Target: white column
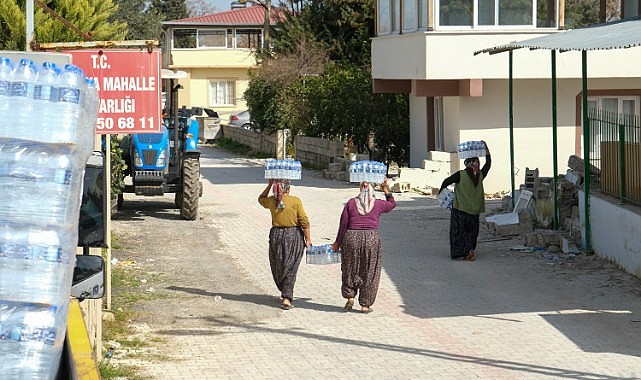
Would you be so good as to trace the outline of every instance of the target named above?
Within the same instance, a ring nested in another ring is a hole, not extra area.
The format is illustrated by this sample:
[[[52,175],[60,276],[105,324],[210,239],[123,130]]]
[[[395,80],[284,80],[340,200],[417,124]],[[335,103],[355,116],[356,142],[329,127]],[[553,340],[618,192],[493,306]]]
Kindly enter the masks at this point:
[[[424,159],[429,159],[427,131],[428,124],[427,115],[427,104],[426,97],[420,97],[416,96],[412,93],[410,93],[409,98],[410,122],[410,167],[420,168]]]

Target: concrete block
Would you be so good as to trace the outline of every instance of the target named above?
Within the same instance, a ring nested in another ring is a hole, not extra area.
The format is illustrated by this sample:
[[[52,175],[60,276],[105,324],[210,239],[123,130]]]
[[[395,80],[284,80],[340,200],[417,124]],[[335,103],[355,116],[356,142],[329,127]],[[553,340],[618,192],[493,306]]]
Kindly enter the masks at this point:
[[[344,171],[341,171],[336,173],[336,179],[342,181],[348,181],[349,179],[348,173]]]
[[[390,189],[393,192],[406,192],[411,190],[411,186],[410,183],[406,182],[394,182]]]
[[[342,163],[331,163],[329,164],[328,165],[328,170],[334,172],[344,171],[344,164]]]
[[[582,184],[583,180],[583,176],[581,172],[577,172],[572,170],[567,170],[567,174],[563,178],[574,186],[576,186]]]

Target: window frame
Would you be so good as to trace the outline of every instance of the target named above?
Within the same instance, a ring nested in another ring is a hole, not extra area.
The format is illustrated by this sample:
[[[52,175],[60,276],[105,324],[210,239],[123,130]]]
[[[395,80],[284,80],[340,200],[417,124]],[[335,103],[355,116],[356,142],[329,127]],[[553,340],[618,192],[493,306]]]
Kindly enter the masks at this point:
[[[237,81],[235,78],[208,78],[207,96],[208,102],[208,107],[235,107],[237,103],[236,93]],[[225,94],[223,95],[225,102],[219,103],[217,94],[212,92],[215,89],[212,87],[214,83],[216,83],[216,87],[215,91],[219,91],[219,87],[218,85],[224,83],[225,83]],[[233,91],[230,95],[229,90]]]

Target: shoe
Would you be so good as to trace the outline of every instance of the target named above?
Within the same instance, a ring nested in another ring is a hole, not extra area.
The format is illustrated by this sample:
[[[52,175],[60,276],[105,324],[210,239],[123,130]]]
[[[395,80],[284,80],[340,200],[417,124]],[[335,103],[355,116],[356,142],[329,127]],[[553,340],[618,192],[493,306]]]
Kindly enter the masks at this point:
[[[281,303],[281,309],[285,310],[289,310],[294,307],[293,306],[290,300],[289,300],[285,298]]]
[[[365,307],[361,309],[361,313],[367,314],[372,312],[373,310],[374,309],[370,308]]]
[[[348,311],[352,310],[354,304],[354,300],[352,297],[350,300],[349,298],[346,304],[345,303],[344,309]]]
[[[476,257],[476,253],[474,251],[470,251],[465,257],[465,260],[468,261],[475,261]]]

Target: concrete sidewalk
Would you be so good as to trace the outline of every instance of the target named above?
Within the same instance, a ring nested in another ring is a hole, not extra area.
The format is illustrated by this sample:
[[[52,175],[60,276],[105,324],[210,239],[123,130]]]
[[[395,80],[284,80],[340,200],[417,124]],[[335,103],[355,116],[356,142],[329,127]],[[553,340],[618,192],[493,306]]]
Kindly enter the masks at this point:
[[[383,240],[383,274],[373,313],[345,312],[340,291],[340,265],[301,265],[295,290],[294,308],[275,317],[240,324],[231,322],[212,334],[177,336],[174,343],[183,364],[178,368],[164,369],[159,378],[186,379],[367,379],[641,379],[641,302],[639,282],[612,268],[582,269],[582,265],[552,265],[535,254],[510,251],[510,247],[520,244],[520,240],[497,240],[481,235],[476,263],[449,260],[449,212],[439,208],[435,199],[412,193],[394,194],[398,203],[396,210],[382,216],[380,230]],[[229,256],[254,284],[264,290],[264,294],[246,296],[277,307],[278,292],[272,281],[267,256],[270,215],[256,200],[266,185],[261,161],[236,157],[210,147],[204,147],[201,161],[203,182],[210,182],[213,190],[203,193],[201,211],[210,215],[222,242],[221,253]],[[301,198],[312,223],[311,236],[315,245],[333,242],[344,202],[359,191],[354,184],[323,179],[318,172],[303,171],[303,180],[293,182],[291,193]]]

